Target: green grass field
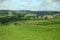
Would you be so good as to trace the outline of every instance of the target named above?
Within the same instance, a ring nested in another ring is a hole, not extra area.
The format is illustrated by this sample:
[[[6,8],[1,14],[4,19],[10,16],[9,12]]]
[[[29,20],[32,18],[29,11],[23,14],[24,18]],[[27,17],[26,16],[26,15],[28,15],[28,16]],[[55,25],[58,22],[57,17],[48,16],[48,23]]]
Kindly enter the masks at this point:
[[[14,25],[13,23],[9,25],[0,25],[0,40],[60,40],[60,19],[49,19],[51,20],[47,19],[49,20],[31,20],[19,21],[20,25]],[[38,25],[36,24],[39,23]],[[45,25],[44,26],[44,24],[45,24]]]

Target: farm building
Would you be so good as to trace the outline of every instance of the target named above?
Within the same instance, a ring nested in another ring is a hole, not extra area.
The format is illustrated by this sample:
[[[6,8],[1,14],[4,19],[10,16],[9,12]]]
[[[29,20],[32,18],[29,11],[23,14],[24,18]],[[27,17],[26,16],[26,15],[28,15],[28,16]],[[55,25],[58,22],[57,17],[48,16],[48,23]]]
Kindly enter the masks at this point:
[[[37,14],[26,14],[25,17],[32,19],[40,19],[43,18],[39,15],[38,17]]]
[[[46,15],[42,16],[42,19],[50,19],[55,18],[51,15]]]

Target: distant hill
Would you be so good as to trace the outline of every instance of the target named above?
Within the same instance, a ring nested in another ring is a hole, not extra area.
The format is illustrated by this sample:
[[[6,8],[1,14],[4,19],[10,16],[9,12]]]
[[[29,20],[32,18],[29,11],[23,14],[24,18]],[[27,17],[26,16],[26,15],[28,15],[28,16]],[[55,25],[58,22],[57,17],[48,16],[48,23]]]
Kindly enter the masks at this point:
[[[40,15],[51,14],[49,15],[54,14],[60,14],[60,11],[36,11],[24,10],[0,10],[0,12],[5,12],[3,13],[12,12],[16,13],[17,12],[23,14],[33,13],[34,14]]]

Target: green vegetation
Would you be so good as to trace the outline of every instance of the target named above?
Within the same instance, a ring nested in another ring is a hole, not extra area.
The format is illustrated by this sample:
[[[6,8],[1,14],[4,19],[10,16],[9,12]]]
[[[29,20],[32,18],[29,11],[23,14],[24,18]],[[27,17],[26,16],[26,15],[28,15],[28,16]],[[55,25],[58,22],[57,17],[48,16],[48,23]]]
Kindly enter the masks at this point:
[[[45,20],[24,20],[13,22],[9,25],[0,25],[0,40],[60,40],[60,19],[49,19],[51,20],[47,19]],[[14,24],[17,23],[16,25]]]
[[[32,11],[21,11],[19,12],[19,11],[16,11],[16,12],[15,11],[7,11],[7,12],[6,11],[3,12],[4,11],[0,12],[0,40],[60,40],[60,14],[58,14],[58,12],[49,12],[48,13],[44,11],[44,12],[42,11],[42,12],[39,12],[39,11],[38,12],[36,11],[36,12],[33,11],[33,12]],[[42,15],[42,13],[44,14]],[[36,13],[34,14],[34,13]],[[41,13],[39,14],[39,13]],[[60,13],[60,12],[59,13]],[[46,13],[46,14],[45,13]],[[52,14],[53,13],[53,14]],[[40,14],[41,14],[41,15]]]

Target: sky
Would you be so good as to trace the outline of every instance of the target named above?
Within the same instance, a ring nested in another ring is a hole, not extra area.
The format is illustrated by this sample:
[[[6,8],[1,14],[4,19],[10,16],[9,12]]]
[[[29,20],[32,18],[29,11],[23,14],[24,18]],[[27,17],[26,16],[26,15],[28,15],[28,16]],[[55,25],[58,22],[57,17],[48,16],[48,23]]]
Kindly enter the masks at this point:
[[[26,10],[39,11],[60,11],[60,0],[0,0],[0,10]]]

